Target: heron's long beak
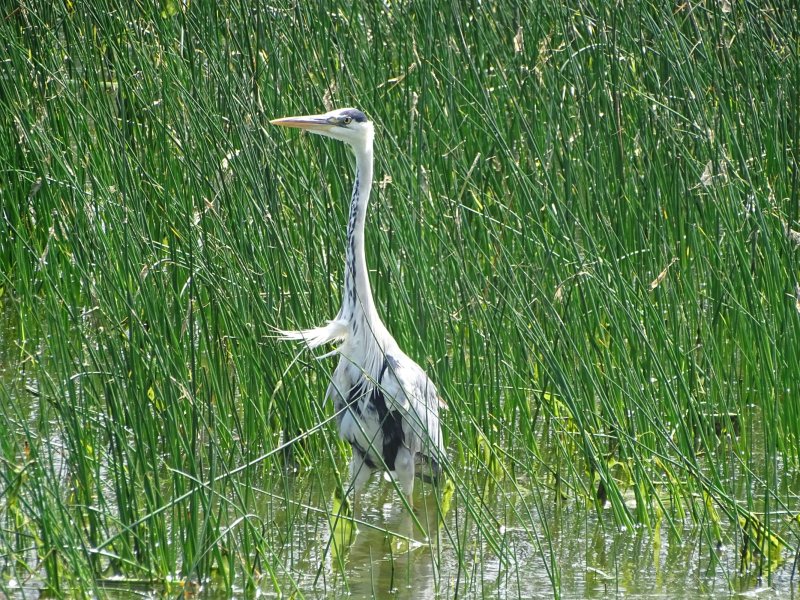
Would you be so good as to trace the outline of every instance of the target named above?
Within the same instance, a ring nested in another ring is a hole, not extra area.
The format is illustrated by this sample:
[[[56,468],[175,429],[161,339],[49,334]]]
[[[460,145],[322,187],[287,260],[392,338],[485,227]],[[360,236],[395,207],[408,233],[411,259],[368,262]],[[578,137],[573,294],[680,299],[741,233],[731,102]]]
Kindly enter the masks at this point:
[[[329,122],[325,115],[305,115],[307,116],[288,117],[271,120],[271,124],[285,127],[302,129],[314,133],[323,133],[331,130],[335,125]]]

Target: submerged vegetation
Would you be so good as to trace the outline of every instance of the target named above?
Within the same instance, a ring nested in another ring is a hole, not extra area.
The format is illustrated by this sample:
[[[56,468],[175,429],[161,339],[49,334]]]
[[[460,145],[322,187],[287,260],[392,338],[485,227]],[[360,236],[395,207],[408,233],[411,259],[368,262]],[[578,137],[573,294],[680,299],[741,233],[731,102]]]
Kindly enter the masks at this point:
[[[81,589],[224,590],[294,594],[402,591],[457,596],[648,592],[789,588],[800,549],[800,22],[796,6],[721,0],[692,3],[481,2],[440,4],[421,2],[277,3],[219,2],[17,2],[2,8],[0,82],[0,594],[44,588],[59,596]],[[333,361],[319,361],[274,339],[274,328],[320,324],[338,309],[350,173],[345,149],[312,139],[290,140],[269,128],[270,118],[356,104],[376,122],[376,183],[367,226],[367,251],[377,305],[398,342],[428,371],[450,408],[443,416],[452,488],[422,496],[416,515],[431,536],[419,549],[395,534],[403,511],[389,486],[371,485],[368,511],[357,535],[338,521],[341,476],[350,452],[336,437],[331,408],[322,402]]]

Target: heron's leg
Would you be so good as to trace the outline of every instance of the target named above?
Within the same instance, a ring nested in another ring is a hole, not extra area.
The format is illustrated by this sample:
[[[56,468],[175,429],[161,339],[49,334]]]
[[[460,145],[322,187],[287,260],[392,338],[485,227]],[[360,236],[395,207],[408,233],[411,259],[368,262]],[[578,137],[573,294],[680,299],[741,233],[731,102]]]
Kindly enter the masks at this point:
[[[353,490],[353,514],[354,518],[360,518],[360,497],[373,470],[366,465],[363,457],[359,452],[354,449],[353,456],[349,464],[350,478],[349,491]]]
[[[415,469],[414,457],[411,451],[407,448],[401,447],[398,451],[395,461],[395,474],[399,488],[407,500],[409,509],[413,508],[413,493]]]

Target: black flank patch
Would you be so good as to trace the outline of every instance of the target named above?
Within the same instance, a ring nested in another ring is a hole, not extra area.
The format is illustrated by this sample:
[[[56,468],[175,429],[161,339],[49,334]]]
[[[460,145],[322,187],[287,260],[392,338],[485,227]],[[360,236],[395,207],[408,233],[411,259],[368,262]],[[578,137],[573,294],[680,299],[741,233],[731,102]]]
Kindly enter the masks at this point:
[[[380,422],[383,436],[383,458],[387,468],[390,470],[395,470],[395,463],[397,454],[400,448],[404,443],[404,434],[402,426],[402,415],[397,411],[389,411],[387,406],[385,397],[380,387],[380,383],[388,365],[386,360],[385,360],[378,379],[378,385],[374,388],[371,398],[371,403],[376,409],[378,418]]]

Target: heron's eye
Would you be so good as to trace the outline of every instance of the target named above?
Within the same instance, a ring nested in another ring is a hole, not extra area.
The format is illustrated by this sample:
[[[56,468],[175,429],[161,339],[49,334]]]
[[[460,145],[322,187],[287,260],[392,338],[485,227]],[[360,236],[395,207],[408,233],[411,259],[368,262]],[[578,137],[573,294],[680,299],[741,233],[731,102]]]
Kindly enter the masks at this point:
[[[352,122],[352,118],[348,116],[347,116],[342,119],[342,123],[345,125],[349,125]]]

